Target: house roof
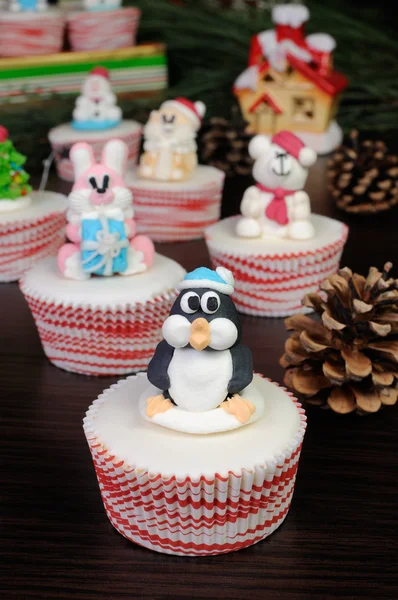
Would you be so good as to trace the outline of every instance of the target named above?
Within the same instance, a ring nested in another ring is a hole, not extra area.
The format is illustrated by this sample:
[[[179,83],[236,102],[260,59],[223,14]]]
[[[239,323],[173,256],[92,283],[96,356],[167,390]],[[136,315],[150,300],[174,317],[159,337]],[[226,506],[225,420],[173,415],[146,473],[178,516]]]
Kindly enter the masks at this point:
[[[332,70],[325,75],[321,74],[319,70],[312,67],[310,63],[306,63],[288,54],[287,59],[289,64],[304,76],[310,80],[318,87],[328,94],[334,96],[343,90],[348,84],[348,80],[342,73]]]
[[[273,111],[277,114],[281,114],[282,110],[281,109],[268,93],[264,93],[255,101],[249,109],[249,112],[254,112],[258,106],[259,106],[263,103],[265,103],[271,107]]]

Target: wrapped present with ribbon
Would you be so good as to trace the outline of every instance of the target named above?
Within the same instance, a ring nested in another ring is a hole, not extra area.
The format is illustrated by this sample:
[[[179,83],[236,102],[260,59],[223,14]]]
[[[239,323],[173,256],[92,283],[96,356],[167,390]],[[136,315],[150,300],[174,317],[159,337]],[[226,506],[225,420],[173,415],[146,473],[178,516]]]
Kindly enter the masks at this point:
[[[128,268],[128,253],[129,241],[126,234],[124,221],[113,218],[108,218],[104,215],[98,215],[98,218],[87,218],[83,219],[81,224],[82,240],[81,244],[82,256],[82,263],[83,271],[87,273],[105,276],[109,276],[115,273],[122,273]]]

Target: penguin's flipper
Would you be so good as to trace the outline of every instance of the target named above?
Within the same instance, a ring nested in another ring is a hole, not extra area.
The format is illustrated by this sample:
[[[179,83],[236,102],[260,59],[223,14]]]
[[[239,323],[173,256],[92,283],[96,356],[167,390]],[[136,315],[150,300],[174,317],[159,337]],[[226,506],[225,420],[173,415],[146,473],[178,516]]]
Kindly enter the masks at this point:
[[[164,391],[169,389],[170,385],[170,380],[168,374],[168,369],[175,349],[167,343],[166,340],[162,340],[157,347],[155,353],[148,366],[147,375],[149,381],[158,388]]]
[[[246,387],[250,384],[253,378],[253,365],[251,352],[247,346],[240,344],[230,349],[232,358],[233,368],[232,378],[230,380],[228,386],[228,393],[232,395],[234,394],[238,394]]]

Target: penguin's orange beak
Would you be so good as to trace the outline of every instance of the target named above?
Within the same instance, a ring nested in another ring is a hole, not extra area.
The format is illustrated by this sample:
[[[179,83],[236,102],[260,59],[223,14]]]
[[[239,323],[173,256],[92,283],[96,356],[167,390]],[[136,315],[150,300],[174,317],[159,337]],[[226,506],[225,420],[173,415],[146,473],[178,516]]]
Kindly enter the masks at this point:
[[[202,318],[197,318],[192,322],[190,330],[190,335],[189,342],[192,347],[196,350],[200,351],[206,348],[210,343],[210,325],[206,319]]]

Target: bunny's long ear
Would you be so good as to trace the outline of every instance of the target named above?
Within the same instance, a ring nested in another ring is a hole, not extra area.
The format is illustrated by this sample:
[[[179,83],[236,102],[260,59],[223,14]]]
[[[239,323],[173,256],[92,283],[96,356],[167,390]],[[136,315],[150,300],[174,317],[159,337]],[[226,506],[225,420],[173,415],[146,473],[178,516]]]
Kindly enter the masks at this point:
[[[114,139],[107,142],[103,149],[102,158],[102,163],[108,167],[114,170],[122,176],[124,175],[126,168],[127,159],[128,153],[128,149],[126,144],[122,140],[118,139]]]
[[[79,179],[82,174],[95,164],[95,159],[92,148],[89,144],[81,142],[83,143],[77,143],[73,145],[70,151],[70,159],[72,163],[74,168],[74,172],[75,180]]]

